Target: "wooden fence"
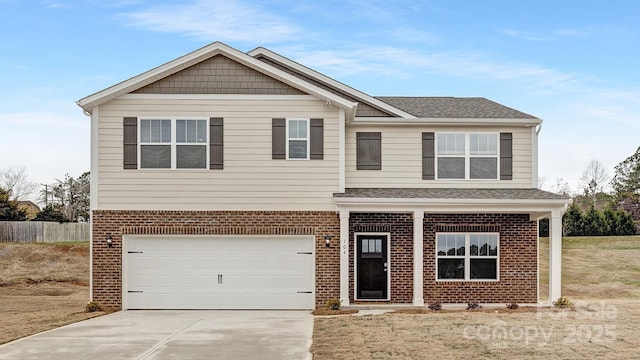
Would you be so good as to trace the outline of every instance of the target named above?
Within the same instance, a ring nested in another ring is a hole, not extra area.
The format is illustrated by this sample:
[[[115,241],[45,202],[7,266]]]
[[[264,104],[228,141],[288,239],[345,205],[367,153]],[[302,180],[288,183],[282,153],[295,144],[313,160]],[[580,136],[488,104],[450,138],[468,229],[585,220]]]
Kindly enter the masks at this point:
[[[34,242],[44,243],[57,242],[81,242],[90,240],[90,223],[67,223],[45,222],[23,221],[19,222],[15,221],[0,221],[0,242],[15,242],[19,243]]]

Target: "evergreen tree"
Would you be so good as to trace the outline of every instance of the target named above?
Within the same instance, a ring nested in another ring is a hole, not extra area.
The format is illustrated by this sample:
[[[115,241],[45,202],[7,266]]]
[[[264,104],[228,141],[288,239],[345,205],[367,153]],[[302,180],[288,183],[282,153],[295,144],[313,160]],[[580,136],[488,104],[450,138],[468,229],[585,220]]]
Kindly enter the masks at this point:
[[[572,204],[568,209],[563,218],[563,232],[565,236],[583,236],[583,217],[582,212],[576,204]]]
[[[9,200],[9,193],[0,187],[0,221],[26,221],[26,211],[19,209],[16,201]]]
[[[65,217],[65,215],[51,204],[49,204],[41,211],[40,211],[32,221],[60,222],[59,223],[69,222],[69,219]]]

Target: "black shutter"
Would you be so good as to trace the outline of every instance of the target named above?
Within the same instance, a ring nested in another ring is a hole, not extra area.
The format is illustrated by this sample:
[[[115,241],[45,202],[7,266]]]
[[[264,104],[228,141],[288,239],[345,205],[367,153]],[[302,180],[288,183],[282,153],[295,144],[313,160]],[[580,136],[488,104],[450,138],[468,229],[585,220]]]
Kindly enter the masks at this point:
[[[323,144],[324,140],[323,127],[323,119],[310,119],[310,159],[323,159]]]
[[[210,120],[210,162],[209,167],[211,170],[218,169],[223,169],[224,152],[223,147],[223,118],[215,118],[211,117]]]
[[[434,132],[422,132],[422,180],[435,180],[435,136]]]
[[[123,126],[123,169],[137,169],[137,117],[124,117]]]
[[[279,118],[273,118],[272,121],[272,159],[286,159],[286,126],[285,119]]]
[[[512,180],[513,173],[512,146],[512,133],[500,133],[500,180]]]
[[[356,137],[357,165],[356,163],[357,170],[381,170],[381,132],[357,132]]]

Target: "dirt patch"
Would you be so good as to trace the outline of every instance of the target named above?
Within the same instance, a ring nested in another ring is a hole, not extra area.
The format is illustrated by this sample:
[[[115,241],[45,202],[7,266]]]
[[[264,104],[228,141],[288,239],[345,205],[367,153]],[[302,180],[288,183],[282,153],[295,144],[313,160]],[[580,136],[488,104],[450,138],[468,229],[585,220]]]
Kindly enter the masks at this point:
[[[640,340],[637,334],[640,329],[640,302],[579,302],[580,307],[570,310],[524,308],[509,312],[471,311],[431,311],[419,314],[410,314],[397,312],[374,316],[345,316],[326,318],[315,318],[313,351],[314,360],[331,359],[480,359],[577,359],[590,358],[607,359],[636,358]]]
[[[8,342],[19,338],[104,314],[105,313],[85,313],[85,306],[89,298],[88,287],[71,283],[57,282],[41,282],[43,283],[19,284],[0,287],[0,307],[2,311],[0,318],[0,344]]]

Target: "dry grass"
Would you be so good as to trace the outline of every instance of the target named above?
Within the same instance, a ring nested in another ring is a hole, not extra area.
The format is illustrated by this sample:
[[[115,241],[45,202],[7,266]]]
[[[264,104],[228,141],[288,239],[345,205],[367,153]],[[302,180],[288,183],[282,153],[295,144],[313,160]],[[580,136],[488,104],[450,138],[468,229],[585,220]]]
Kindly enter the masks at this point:
[[[89,248],[88,243],[57,243],[49,244],[29,243],[25,244],[7,243],[0,243],[0,286],[5,286],[24,283],[37,283],[46,281],[63,282],[70,282],[87,286],[89,282]]]
[[[2,310],[0,318],[0,344],[43,331],[103,314],[104,313],[85,313],[85,306],[89,298],[88,286],[89,276],[89,243],[23,244],[0,243],[0,309]]]
[[[587,358],[610,359],[626,359],[637,358],[637,350],[640,346],[640,279],[640,263],[637,258],[640,253],[640,237],[565,238],[563,245],[563,293],[578,306],[572,310],[527,307],[511,310],[504,308],[454,311],[406,310],[374,316],[362,316],[316,317],[312,350],[315,360],[332,359],[526,359],[578,359]],[[541,296],[545,296],[548,289],[548,242],[541,239]]]

